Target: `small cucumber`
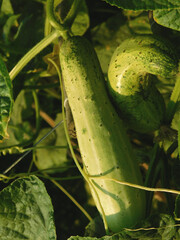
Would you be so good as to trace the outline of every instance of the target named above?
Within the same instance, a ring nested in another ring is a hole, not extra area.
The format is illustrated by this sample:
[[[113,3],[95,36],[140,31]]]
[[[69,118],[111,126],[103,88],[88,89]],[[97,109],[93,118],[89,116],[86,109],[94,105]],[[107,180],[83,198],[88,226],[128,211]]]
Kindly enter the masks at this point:
[[[152,36],[136,36],[124,41],[115,51],[110,62],[108,73],[108,87],[111,97],[119,111],[121,116],[126,122],[129,128],[133,129],[139,132],[146,132],[153,131],[159,128],[164,119],[165,111],[165,104],[162,96],[155,86],[154,82],[156,75],[166,78],[171,78],[177,72],[177,60],[174,56],[176,55],[168,44]]]
[[[93,181],[95,187],[105,214],[108,225],[111,231],[116,232],[120,231],[123,227],[131,227],[144,218],[146,202],[144,191],[126,186],[121,185],[116,182],[97,177],[113,178],[120,181],[124,181],[138,184],[142,184],[142,177],[139,168],[132,150],[132,147],[124,129],[123,124],[111,103],[107,94],[105,84],[104,77],[96,54],[90,43],[84,37],[73,37],[66,40],[62,45],[60,51],[60,61],[64,83],[75,124],[78,142],[85,169],[90,176],[96,176]],[[90,186],[97,208],[101,211],[95,194]]]

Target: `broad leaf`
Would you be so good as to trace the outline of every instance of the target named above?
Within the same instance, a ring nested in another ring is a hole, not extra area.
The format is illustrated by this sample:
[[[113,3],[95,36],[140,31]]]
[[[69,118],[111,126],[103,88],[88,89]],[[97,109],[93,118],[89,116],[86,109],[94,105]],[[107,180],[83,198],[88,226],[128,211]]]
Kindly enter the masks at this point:
[[[89,27],[90,23],[89,14],[88,15],[88,10],[85,0],[81,0],[81,3],[78,9],[76,17],[72,25],[71,30],[74,35],[80,35],[80,36],[84,35],[84,34]]]
[[[19,240],[24,239],[35,240],[55,240],[56,238],[55,228],[53,218],[53,214],[54,214],[52,205],[51,200],[48,194],[42,181],[41,181],[35,176],[29,176],[31,177],[22,178],[15,181],[7,187],[0,192],[0,240]]]
[[[165,9],[175,9],[180,7],[180,1],[178,0],[142,0],[134,1],[136,0],[104,0],[108,3],[114,6],[116,6],[120,8],[132,10],[148,10]]]
[[[37,167],[42,170],[43,169],[52,169],[47,172],[53,172],[62,171],[66,170],[67,164],[68,163],[67,156],[67,143],[63,124],[62,124],[51,134],[41,143],[38,144],[38,147],[43,147],[41,148],[37,148],[34,152],[36,159]],[[36,142],[41,138],[48,132],[50,131],[50,128],[44,128],[40,133],[37,139],[36,138]],[[56,120],[56,124],[62,120],[62,114],[58,114]]]
[[[173,9],[169,10],[156,10],[153,12],[154,20],[159,24],[168,28],[170,28],[174,30],[180,31],[180,9]]]
[[[3,60],[0,55],[0,140],[2,140],[4,138],[8,138],[8,131],[7,133],[8,122],[9,122],[12,109],[13,102],[12,85],[6,66]]]

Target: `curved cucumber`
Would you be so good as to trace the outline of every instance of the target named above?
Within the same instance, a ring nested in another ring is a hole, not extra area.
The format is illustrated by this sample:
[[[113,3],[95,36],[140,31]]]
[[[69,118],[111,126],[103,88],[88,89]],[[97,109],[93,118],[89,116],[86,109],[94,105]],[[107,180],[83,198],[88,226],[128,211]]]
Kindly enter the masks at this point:
[[[75,124],[78,141],[85,169],[90,176],[98,176],[92,180],[93,182],[105,213],[109,228],[114,232],[118,232],[124,227],[131,227],[136,224],[139,220],[143,219],[145,214],[145,192],[141,190],[132,188],[127,186],[123,186],[113,181],[98,178],[100,176],[138,184],[142,184],[141,174],[137,163],[133,154],[132,148],[123,126],[122,122],[119,118],[107,95],[103,74],[95,52],[90,43],[85,39],[81,37],[72,37],[63,43],[60,50],[60,61],[64,83]],[[95,195],[91,189],[97,208],[101,211]]]
[[[169,45],[152,36],[137,36],[126,40],[116,49],[111,59],[108,71],[108,88],[115,104],[119,110],[122,116],[128,124],[129,127],[137,131],[142,132],[154,131],[160,127],[164,119],[165,109],[165,104],[162,96],[155,86],[154,82],[155,74],[166,78],[170,78],[176,73],[177,67],[177,61],[174,56],[175,56]]]

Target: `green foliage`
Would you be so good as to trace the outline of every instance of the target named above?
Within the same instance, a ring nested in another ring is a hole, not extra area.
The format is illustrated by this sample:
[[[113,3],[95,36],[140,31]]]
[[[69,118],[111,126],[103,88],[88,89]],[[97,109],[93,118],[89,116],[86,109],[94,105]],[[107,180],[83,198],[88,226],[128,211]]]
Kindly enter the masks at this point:
[[[39,239],[40,240],[55,240],[56,238],[55,228],[53,218],[53,209],[51,201],[49,196],[42,181],[41,181],[36,177],[32,175],[31,177],[21,178],[15,181],[7,187],[3,189],[0,193],[0,236],[1,240]]]
[[[65,240],[69,239],[74,240],[149,240],[153,239],[162,240],[180,239],[180,229],[179,225],[180,213],[180,197],[171,194],[147,192],[147,218],[132,229],[123,229],[118,234],[108,235],[105,231],[102,219],[95,208],[89,205],[88,196],[83,187],[84,182],[80,177],[76,168],[69,168],[69,164],[72,163],[63,129],[63,124],[36,146],[32,146],[51,129],[48,124],[50,119],[52,127],[62,119],[62,96],[59,85],[59,81],[54,63],[60,68],[59,57],[59,52],[61,48],[62,38],[54,39],[51,45],[45,49],[25,66],[12,83],[9,78],[8,73],[16,66],[18,61],[36,44],[53,29],[49,27],[45,12],[46,0],[15,0],[0,0],[0,52],[2,56],[1,81],[0,107],[1,111],[0,130],[4,131],[4,136],[8,134],[9,138],[0,143],[1,163],[1,172],[11,166],[11,171],[0,175],[1,184],[0,201],[0,239],[40,239],[55,240],[56,236],[53,216],[56,220],[57,239]],[[179,10],[180,4],[179,0],[92,0],[76,0],[79,4],[76,12],[72,12],[73,0],[55,0],[56,17],[70,25],[72,34],[81,36],[85,35],[91,42],[97,53],[104,75],[107,81],[108,66],[114,50],[125,40],[134,36],[149,35],[160,37],[171,42],[175,49],[178,60],[180,56],[179,39]],[[159,186],[166,189],[180,189],[180,163],[179,159],[180,151],[180,135],[179,74],[167,79],[157,76],[156,85],[164,98],[166,106],[166,118],[158,131],[144,134],[128,129],[128,135],[133,146],[133,158],[138,160],[141,167],[141,172],[146,186],[153,187]],[[86,208],[93,219],[90,223],[80,214],[73,203],[64,197],[53,184],[57,186],[70,198],[66,190],[74,196]],[[51,201],[42,182],[34,176],[19,179],[8,185],[6,180],[25,175],[36,174],[43,177],[52,200],[55,211],[53,212]],[[33,150],[33,154],[17,165],[12,165],[20,155],[29,149]],[[70,139],[80,164],[82,164],[82,160],[79,150],[77,139]],[[69,130],[75,134],[73,120],[66,100],[65,105],[67,117],[71,122]],[[110,111],[106,110],[105,117],[108,122]],[[4,104],[10,104],[6,108],[7,118],[4,114]],[[83,127],[84,117],[80,118]],[[105,144],[104,151],[110,148]],[[92,166],[98,168],[93,162],[91,157]],[[95,138],[98,133],[93,129]],[[78,111],[81,106],[78,100]],[[127,170],[131,176],[133,171]],[[118,191],[122,187],[118,183]],[[83,129],[84,136],[88,133]],[[72,71],[73,77],[77,71]],[[122,148],[119,142],[117,148]],[[97,99],[102,97],[100,92]],[[13,97],[15,102],[12,109]],[[43,172],[48,168],[52,170]],[[74,181],[63,181],[71,179]],[[88,224],[85,231],[84,226]],[[89,112],[90,117],[94,116]],[[110,132],[114,131],[112,127]],[[77,90],[81,89],[81,85]]]
[[[160,240],[165,239],[170,240],[175,239],[173,238],[179,235],[178,230],[175,226],[175,221],[172,217],[165,214],[161,214],[159,215],[151,215],[153,216],[141,224],[141,228],[134,229],[125,229],[116,234],[110,235],[112,236],[94,237],[90,237],[84,236],[86,237],[77,236],[73,236],[67,239],[70,240],[149,240],[153,239]],[[89,235],[91,235],[90,230],[89,228]],[[92,227],[92,231],[94,231],[93,229]],[[174,238],[177,239],[179,238]]]
[[[180,10],[178,9],[173,9],[171,10],[156,10],[153,12],[154,20],[159,24],[165,27],[170,28],[174,30],[180,31]]]
[[[108,3],[112,5],[116,6],[120,8],[132,10],[148,10],[165,9],[172,9],[179,8],[180,4],[179,0],[153,0],[155,1],[147,0],[138,0],[140,1],[132,0],[125,0],[127,1],[121,0],[104,0]]]
[[[89,17],[88,10],[85,0],[81,1],[80,6],[78,8],[77,14],[75,19],[71,27],[71,30],[74,35],[78,35],[82,36],[86,32],[90,25],[90,21]]]
[[[2,0],[2,3],[0,4],[1,8],[1,14],[10,15],[14,14],[14,12],[13,8],[11,4],[11,1],[9,0]]]

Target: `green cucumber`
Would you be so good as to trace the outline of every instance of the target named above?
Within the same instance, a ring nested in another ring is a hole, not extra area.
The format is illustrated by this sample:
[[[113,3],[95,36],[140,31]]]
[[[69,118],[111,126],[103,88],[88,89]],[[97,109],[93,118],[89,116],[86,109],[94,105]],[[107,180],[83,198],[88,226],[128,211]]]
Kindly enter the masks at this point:
[[[138,184],[142,184],[142,177],[129,140],[126,134],[123,124],[110,101],[106,90],[104,78],[97,56],[92,46],[85,38],[79,37],[73,37],[64,41],[60,50],[60,62],[64,83],[75,124],[77,137],[80,150],[85,170],[91,176],[97,176],[92,179],[105,214],[109,229],[114,232],[118,232],[125,227],[133,227],[136,223],[144,218],[146,205],[145,192],[141,190],[121,185],[116,182],[97,177],[113,178],[122,181]],[[90,185],[90,187],[97,207],[101,214],[101,211],[97,197]]]
[[[171,78],[176,74],[177,68],[177,60],[174,56],[176,55],[168,44],[155,37],[146,35],[148,36],[136,36],[126,40],[116,49],[111,59],[108,71],[108,88],[113,101],[115,104],[121,116],[126,122],[129,128],[133,129],[139,132],[147,132],[157,130],[163,122],[165,114],[165,105],[163,97],[157,89],[154,82],[156,75],[166,78]]]

